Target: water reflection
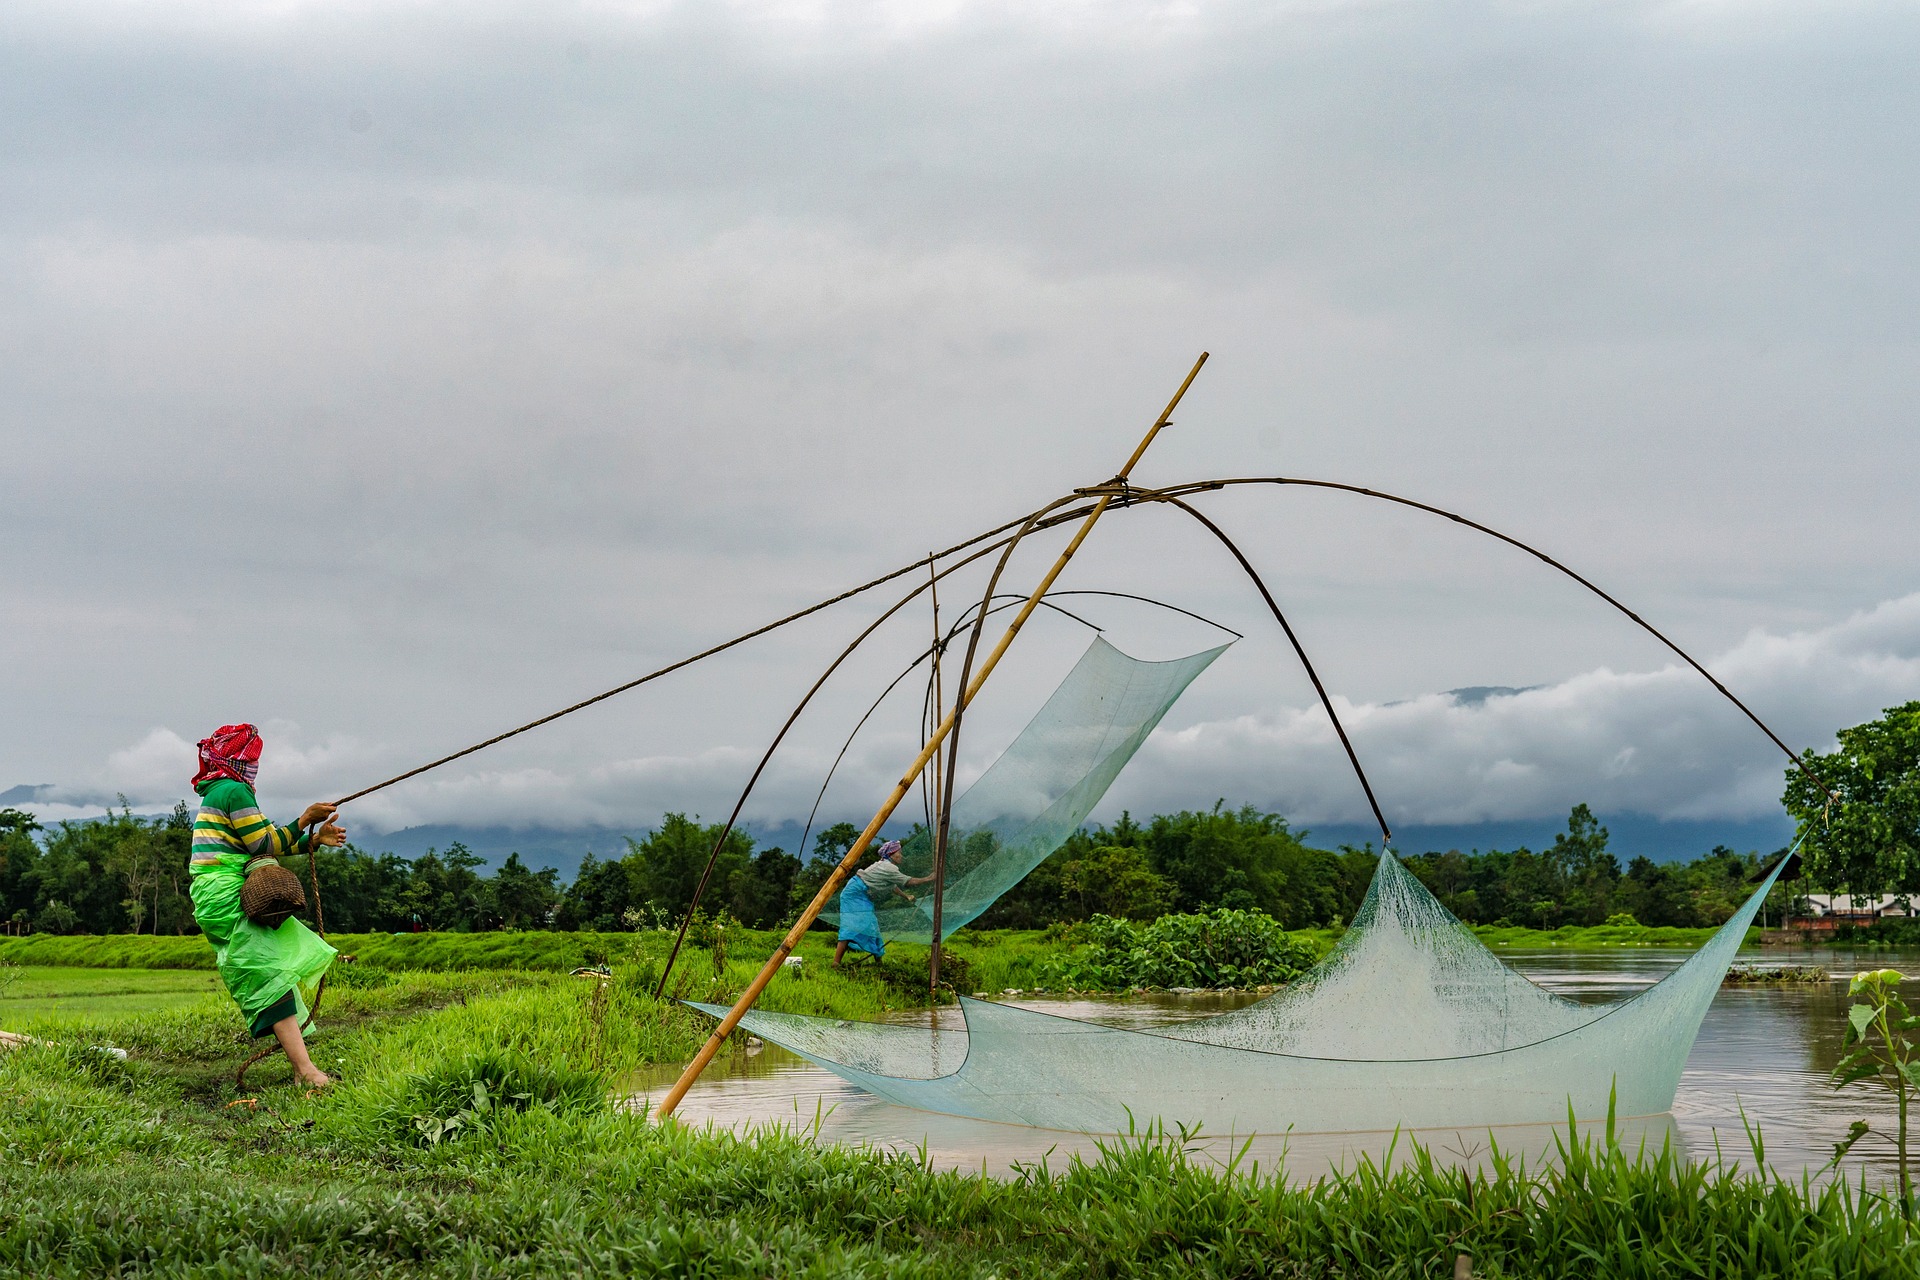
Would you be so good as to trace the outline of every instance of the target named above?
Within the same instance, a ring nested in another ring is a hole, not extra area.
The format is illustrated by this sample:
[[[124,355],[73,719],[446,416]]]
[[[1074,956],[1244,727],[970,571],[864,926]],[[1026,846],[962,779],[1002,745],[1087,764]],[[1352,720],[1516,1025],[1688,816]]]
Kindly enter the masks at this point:
[[[1855,1118],[1892,1128],[1894,1108],[1878,1091],[1857,1086],[1836,1093],[1826,1075],[1839,1057],[1847,1005],[1845,979],[1859,969],[1891,967],[1920,972],[1920,951],[1859,953],[1771,948],[1742,953],[1742,962],[1809,964],[1827,968],[1836,980],[1825,985],[1727,987],[1720,992],[1701,1027],[1670,1115],[1624,1121],[1619,1129],[1628,1147],[1672,1145],[1691,1157],[1753,1163],[1749,1126],[1762,1137],[1766,1162],[1783,1173],[1818,1172]],[[750,1053],[744,1043],[723,1053],[677,1110],[682,1122],[739,1129],[773,1123],[803,1129],[824,1142],[923,1152],[930,1165],[1003,1175],[1042,1161],[1059,1168],[1074,1153],[1090,1158],[1116,1139],[950,1117],[891,1105],[772,1045]],[[1542,986],[1575,1000],[1600,1003],[1630,998],[1678,966],[1691,953],[1681,950],[1634,949],[1616,952],[1510,951],[1503,958]],[[1283,1160],[1290,1179],[1307,1179],[1351,1164],[1359,1154],[1404,1159],[1407,1143],[1388,1134],[1295,1134],[1287,1135],[1203,1135],[1191,1145],[1195,1158],[1273,1171]],[[1237,1009],[1256,997],[1200,993],[1104,999],[1032,998],[1012,1002],[1047,1012],[1127,1028],[1149,1028]],[[1534,1163],[1552,1157],[1558,1134],[1552,1126],[1502,1126],[1474,1131],[1422,1130],[1417,1139],[1449,1163],[1484,1167],[1493,1146]],[[1846,1171],[1888,1181],[1896,1170],[1892,1148],[1867,1140],[1847,1160]],[[636,1106],[662,1093],[679,1072],[663,1067],[630,1081]],[[929,1026],[936,1014],[898,1014],[898,1020]],[[936,1025],[959,1026],[958,1010],[942,1009]]]

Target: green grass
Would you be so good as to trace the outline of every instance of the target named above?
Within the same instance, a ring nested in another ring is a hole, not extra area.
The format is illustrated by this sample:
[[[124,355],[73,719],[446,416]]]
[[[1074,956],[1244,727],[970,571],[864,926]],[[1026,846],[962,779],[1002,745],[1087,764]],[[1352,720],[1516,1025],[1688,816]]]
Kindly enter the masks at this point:
[[[27,966],[63,966],[95,968],[188,969],[214,969],[212,949],[201,936],[97,935],[65,936],[38,934],[26,937],[0,939],[0,963]]]
[[[0,969],[0,1031],[51,1018],[82,1018],[180,1007],[224,992],[214,973],[179,970],[85,969],[67,966],[7,966]]]
[[[615,960],[658,964],[664,961],[672,936],[664,933],[599,933],[526,931],[489,933],[331,934],[328,941],[363,962],[391,970],[465,971],[485,969],[563,972],[581,966]],[[0,964],[149,969],[213,969],[212,949],[202,938],[142,935],[70,936],[37,935],[0,940]],[[952,986],[961,991],[1043,987],[1046,967],[1080,949],[1071,932],[1064,938],[1040,930],[961,930],[948,942],[948,952],[962,961]],[[1548,931],[1479,925],[1473,930],[1488,946],[1510,948],[1698,947],[1716,930],[1601,925]],[[736,928],[728,932],[728,955],[766,957],[779,939],[780,933]],[[831,957],[833,934],[818,930],[808,933],[799,951],[811,965]],[[1314,929],[1289,933],[1322,953],[1338,941],[1340,930]],[[889,948],[890,968],[925,959],[925,948],[899,943]],[[682,956],[706,957],[705,948],[690,946]]]
[[[529,971],[406,971],[330,994],[315,1054],[340,1083],[313,1098],[288,1085],[285,1062],[268,1060],[253,1075],[256,1107],[231,1107],[230,1069],[249,1049],[230,1008],[194,1007],[56,1028],[58,1043],[0,1055],[0,1274],[38,1276],[869,1276],[873,1277],[1448,1276],[1457,1252],[1472,1253],[1477,1277],[1920,1276],[1896,1213],[1875,1196],[1579,1141],[1554,1169],[1497,1160],[1482,1173],[1456,1172],[1422,1156],[1296,1188],[1188,1162],[1178,1135],[1147,1134],[1091,1161],[1037,1166],[1009,1182],[924,1169],[913,1158],[817,1148],[790,1132],[741,1137],[662,1126],[609,1103],[597,1083],[644,1063],[684,1058],[707,1021],[650,998],[642,964],[617,962],[609,985]],[[784,1001],[805,1000],[846,1015],[838,999],[876,998],[877,975],[776,981]],[[125,1063],[85,1047],[100,1042],[129,1048]]]
[[[1566,926],[1550,931],[1515,927],[1475,926],[1472,931],[1487,946],[1497,948],[1546,948],[1605,949],[1635,947],[1695,948],[1702,946],[1718,931],[1714,928],[1694,928],[1601,925],[1597,926]],[[1745,942],[1758,943],[1758,928],[1748,928]]]

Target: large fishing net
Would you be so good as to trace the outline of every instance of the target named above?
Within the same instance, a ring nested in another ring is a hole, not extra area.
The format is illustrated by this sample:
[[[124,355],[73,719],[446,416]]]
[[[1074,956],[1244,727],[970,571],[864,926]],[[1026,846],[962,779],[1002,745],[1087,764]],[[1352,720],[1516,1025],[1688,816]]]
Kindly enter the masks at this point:
[[[1227,646],[1168,661],[1138,661],[1097,636],[1067,677],[1010,746],[953,805],[943,889],[942,937],[969,923],[1055,851],[1084,822],[1120,772],[1187,687]],[[931,941],[933,896],[929,890],[910,903],[897,897],[876,906],[881,935],[888,940]],[[931,874],[934,862],[931,834],[923,830],[903,845],[902,867],[911,877]],[[828,924],[839,925],[837,909],[821,915]]]
[[[1500,1125],[1654,1114],[1668,1111],[1698,1028],[1779,866],[1710,941],[1665,979],[1628,1001],[1582,1006],[1554,996],[1507,969],[1389,853],[1382,855],[1364,905],[1338,948],[1290,988],[1237,1012],[1152,1031],[1124,1030],[979,1000],[962,999],[966,1030],[946,1031],[753,1012],[740,1025],[893,1102],[926,1110],[1041,1127],[1112,1133],[1155,1118],[1238,1134]]]

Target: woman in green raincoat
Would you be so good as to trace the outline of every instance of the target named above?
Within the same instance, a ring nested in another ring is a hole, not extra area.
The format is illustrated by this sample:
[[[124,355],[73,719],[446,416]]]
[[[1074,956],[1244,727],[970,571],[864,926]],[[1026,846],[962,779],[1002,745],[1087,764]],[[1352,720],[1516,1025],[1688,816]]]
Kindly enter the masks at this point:
[[[309,853],[313,845],[338,846],[345,842],[345,831],[332,821],[336,808],[327,804],[311,804],[293,826],[275,826],[259,810],[253,787],[263,742],[253,725],[224,726],[199,744],[200,769],[192,784],[202,800],[193,827],[190,870],[195,919],[216,950],[216,967],[256,1038],[274,1034],[302,1083],[316,1088],[332,1081],[311,1062],[303,1035],[320,983],[337,952],[295,918],[270,929],[248,920],[240,906],[247,865],[257,858]]]

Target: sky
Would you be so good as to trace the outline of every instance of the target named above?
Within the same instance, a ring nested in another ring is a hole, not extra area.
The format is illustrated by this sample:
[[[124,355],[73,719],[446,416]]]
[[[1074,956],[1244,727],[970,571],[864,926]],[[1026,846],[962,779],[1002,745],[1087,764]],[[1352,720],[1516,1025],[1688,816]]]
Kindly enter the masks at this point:
[[[1507,530],[1587,574],[1703,661],[1797,750],[1920,694],[1920,511],[1916,507],[1920,163],[1919,13],[1900,4],[1637,3],[785,4],[19,4],[0,52],[0,784],[49,821],[185,797],[195,741],[223,722],[261,724],[268,808],[346,793],[754,627],[1111,475],[1203,349],[1213,357],[1134,477],[1147,485],[1230,475],[1305,475],[1403,493]],[[1394,824],[1471,824],[1562,816],[1573,802],[1652,820],[1740,824],[1777,815],[1783,756],[1650,636],[1535,561],[1438,519],[1349,495],[1262,487],[1199,500],[1255,561],[1315,659]],[[578,828],[651,825],[667,808],[720,816],[819,669],[894,597],[879,591],[348,809],[356,835],[430,823]],[[1236,564],[1178,512],[1135,507],[1104,520],[1059,585],[1150,594],[1245,633],[1174,709],[1097,813],[1255,802],[1309,825],[1363,822],[1368,811],[1298,664]],[[910,678],[854,741],[822,799],[821,778],[874,696],[924,645],[933,621],[919,601],[882,629],[809,707],[746,809],[756,822],[866,817],[914,751],[923,686]],[[983,770],[1089,641],[1086,625],[1048,613],[1024,634],[968,721],[962,780]],[[1072,607],[1126,653],[1164,659],[1215,644],[1217,630],[1148,605],[1090,597]],[[1007,583],[1030,587],[1066,535],[1036,537],[1009,565]],[[948,618],[983,579],[946,583]]]

